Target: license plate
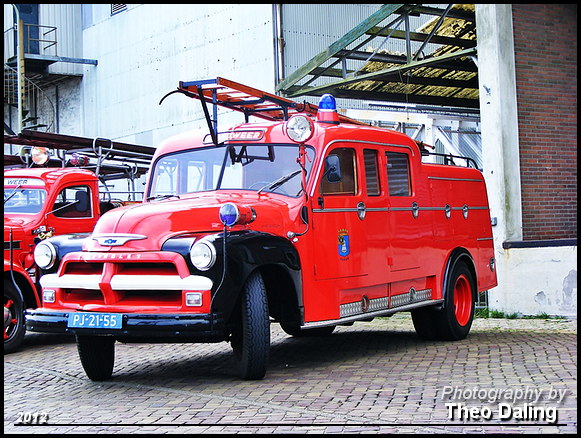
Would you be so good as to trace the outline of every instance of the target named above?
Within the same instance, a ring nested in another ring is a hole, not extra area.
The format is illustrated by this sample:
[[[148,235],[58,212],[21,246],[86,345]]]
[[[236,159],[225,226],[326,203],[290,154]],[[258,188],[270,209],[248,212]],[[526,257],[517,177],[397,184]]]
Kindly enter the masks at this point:
[[[86,328],[109,329],[122,329],[122,314],[92,313],[82,312],[69,313],[67,326],[70,328]]]

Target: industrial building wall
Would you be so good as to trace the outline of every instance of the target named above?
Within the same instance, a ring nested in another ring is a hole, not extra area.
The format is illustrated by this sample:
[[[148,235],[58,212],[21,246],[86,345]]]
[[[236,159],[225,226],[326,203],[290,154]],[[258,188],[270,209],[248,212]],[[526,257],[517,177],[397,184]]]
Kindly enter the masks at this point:
[[[573,4],[536,4],[532,5],[512,4],[514,33],[521,175],[523,240],[571,239],[577,237],[577,18],[577,6]]]
[[[82,83],[83,115],[83,136],[105,135],[116,140],[148,145],[155,145],[171,135],[206,126],[200,102],[181,95],[169,96],[160,107],[160,98],[178,87],[179,82],[214,78],[219,76],[267,91],[274,91],[274,63],[272,5],[170,4],[127,5],[126,9],[112,14],[110,4],[84,4],[83,9],[83,58],[98,59],[98,66],[85,66]],[[238,123],[244,121],[241,114],[219,117],[220,123]]]

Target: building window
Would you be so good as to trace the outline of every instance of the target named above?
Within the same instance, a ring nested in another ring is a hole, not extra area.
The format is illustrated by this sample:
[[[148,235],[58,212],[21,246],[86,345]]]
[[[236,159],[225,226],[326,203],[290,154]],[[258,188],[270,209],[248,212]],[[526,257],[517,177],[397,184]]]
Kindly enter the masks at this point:
[[[127,9],[127,5],[125,4],[111,4],[111,15],[113,15]]]

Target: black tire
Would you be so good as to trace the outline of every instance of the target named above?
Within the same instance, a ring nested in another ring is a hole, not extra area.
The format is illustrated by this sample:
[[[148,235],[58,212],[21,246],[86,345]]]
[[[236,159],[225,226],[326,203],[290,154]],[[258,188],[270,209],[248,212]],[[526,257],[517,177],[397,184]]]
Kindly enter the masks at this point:
[[[4,279],[4,334],[4,352],[5,354],[17,351],[21,344],[26,331],[25,319],[23,309],[23,304],[17,291],[12,281]]]
[[[94,381],[101,381],[109,379],[111,377],[114,365],[115,338],[108,336],[88,336],[76,335],[76,342],[80,360],[87,376]]]
[[[447,279],[446,293],[445,298],[445,305],[443,309],[435,314],[440,339],[454,341],[466,338],[471,328],[474,316],[475,309],[476,283],[473,274],[464,261],[457,261]]]
[[[246,282],[241,299],[241,326],[239,331],[233,334],[232,341],[233,352],[239,375],[243,380],[259,380],[264,378],[268,367],[270,344],[270,323],[266,291],[262,277],[259,272],[252,273]]]
[[[416,332],[421,339],[429,341],[437,340],[439,337],[438,325],[435,320],[435,310],[427,307],[423,307],[412,311],[411,312],[412,320]]]
[[[281,327],[284,332],[294,337],[304,338],[307,337],[322,337],[327,336],[332,334],[336,326],[328,326],[317,328],[302,330],[298,326],[289,325],[281,323]]]

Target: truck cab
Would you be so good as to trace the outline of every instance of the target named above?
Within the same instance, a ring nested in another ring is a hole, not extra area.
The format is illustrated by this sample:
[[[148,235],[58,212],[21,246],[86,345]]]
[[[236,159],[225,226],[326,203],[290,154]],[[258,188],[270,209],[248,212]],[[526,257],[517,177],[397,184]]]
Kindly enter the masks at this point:
[[[90,162],[88,155],[76,155],[75,151],[70,159],[63,150],[70,147],[79,148],[82,142],[95,145],[93,139],[32,131],[25,131],[19,135],[5,135],[5,143],[23,144],[17,161],[13,155],[5,155],[5,164],[14,168],[5,168],[4,179],[4,353],[14,352],[20,345],[26,332],[24,309],[42,306],[39,281],[41,273],[36,262],[34,251],[38,243],[52,236],[67,235],[74,239],[90,234],[100,216],[123,202],[111,202],[111,195],[105,197],[100,191],[101,181],[94,168],[70,167],[76,164],[86,165]],[[103,182],[106,173],[118,172],[123,168],[112,164],[102,165],[98,164]],[[63,159],[51,159],[49,148],[40,144],[54,148]],[[107,154],[111,156],[111,150],[107,148]]]
[[[115,342],[231,342],[239,376],[244,379],[261,379],[267,373],[271,322],[277,323],[291,336],[330,335],[336,326],[411,311],[417,334],[426,339],[460,340],[469,335],[477,292],[496,286],[492,234],[486,189],[482,173],[474,168],[423,163],[424,149],[405,134],[373,127],[338,115],[332,95],[323,96],[318,106],[307,106],[219,78],[215,81],[180,83],[179,91],[202,102],[218,102],[264,120],[217,129],[208,115],[208,129],[178,135],[160,143],[153,158],[143,204],[115,209],[99,220],[90,236],[80,242],[61,237],[42,241],[44,253],[53,255],[45,262],[42,280],[44,307],[27,312],[27,326],[32,331],[75,334],[81,362],[89,378],[102,381],[112,376]]]

